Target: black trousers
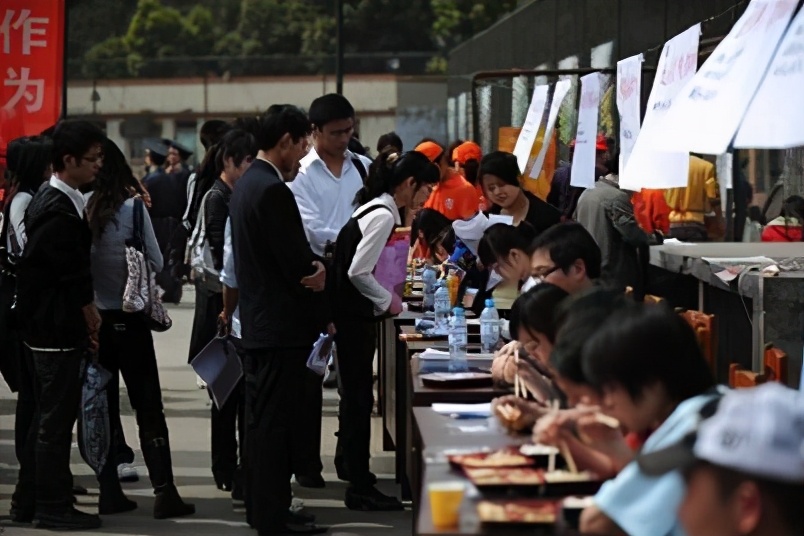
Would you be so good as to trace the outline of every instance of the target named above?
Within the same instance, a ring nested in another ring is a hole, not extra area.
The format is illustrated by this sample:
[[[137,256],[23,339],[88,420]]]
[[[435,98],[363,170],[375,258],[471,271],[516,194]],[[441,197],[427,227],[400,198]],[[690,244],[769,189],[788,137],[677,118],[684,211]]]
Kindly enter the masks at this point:
[[[300,451],[300,436],[294,432],[299,425],[304,399],[304,376],[309,348],[293,349],[270,349],[247,350],[245,363],[246,439],[246,453],[244,462],[246,510],[248,523],[259,531],[275,530],[284,525],[292,499],[290,480],[293,468]]]
[[[83,380],[84,351],[80,350],[47,352],[31,351],[27,363],[32,366],[34,407],[32,421],[23,447],[18,453],[20,460],[20,475],[13,499],[16,507],[22,510],[35,510],[40,513],[59,514],[69,510],[73,505],[72,478],[70,467],[70,458],[73,427],[77,418]]]
[[[242,380],[230,395],[223,407],[218,409],[214,401],[211,407],[211,446],[212,470],[217,482],[230,482],[239,471],[243,463],[245,455],[245,382]],[[245,354],[238,340],[233,338],[241,362],[245,361]]]
[[[129,399],[136,416],[141,446],[157,440],[167,439],[168,431],[163,409],[162,395],[152,335],[144,320],[140,314],[106,310],[101,312],[102,323],[99,338],[99,363],[113,375],[107,388],[112,442],[110,452],[116,453],[121,445],[118,443],[123,436],[120,419],[119,378],[121,374],[126,385]],[[119,461],[111,455],[107,463],[116,466]]]
[[[375,484],[375,477],[370,471],[371,415],[374,403],[373,394],[373,362],[376,345],[376,323],[361,321],[341,321],[336,323],[336,340],[338,355],[339,393],[340,397],[339,412],[339,427],[335,463],[354,488],[362,490]]]
[[[15,419],[15,453],[19,464],[18,481],[11,501],[16,505],[29,510],[34,509],[35,495],[35,448],[38,425],[35,371],[32,351],[24,344],[20,356],[18,371],[18,392]]]
[[[323,465],[320,454],[321,446],[322,413],[323,397],[323,378],[306,367],[306,360],[309,355],[308,350],[305,356],[305,365],[303,373],[302,392],[302,403],[300,409],[299,424],[293,432],[297,436],[298,452],[294,460],[293,473],[298,476],[319,476],[323,470]]]

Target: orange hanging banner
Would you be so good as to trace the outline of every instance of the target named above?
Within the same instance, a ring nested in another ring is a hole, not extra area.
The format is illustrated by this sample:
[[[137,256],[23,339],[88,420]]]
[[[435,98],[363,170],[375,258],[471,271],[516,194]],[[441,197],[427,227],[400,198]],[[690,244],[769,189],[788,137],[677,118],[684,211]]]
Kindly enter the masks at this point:
[[[64,81],[65,0],[3,0],[0,6],[0,87],[0,157],[4,157],[6,146],[10,140],[20,136],[35,135],[55,124],[61,116]]]

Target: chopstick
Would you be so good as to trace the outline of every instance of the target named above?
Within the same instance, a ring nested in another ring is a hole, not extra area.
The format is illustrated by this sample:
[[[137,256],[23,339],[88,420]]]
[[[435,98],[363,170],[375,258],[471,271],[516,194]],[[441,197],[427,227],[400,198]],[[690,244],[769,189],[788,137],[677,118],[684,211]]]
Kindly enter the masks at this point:
[[[574,473],[578,473],[578,469],[570,450],[566,442],[565,441],[561,441],[559,448],[562,455],[567,463],[570,472]]]
[[[614,429],[619,429],[621,425],[617,419],[601,413],[595,413],[595,421],[599,423]]]
[[[521,391],[523,391],[522,386],[522,382],[520,378],[518,369],[519,363],[519,355],[517,351],[514,356],[514,359],[516,370],[514,381],[514,395],[518,398],[523,398]]]
[[[549,455],[548,462],[548,472],[554,472],[556,463],[556,456],[555,451],[551,451]],[[559,410],[559,404],[558,400],[553,400],[551,403],[551,416],[555,416]]]

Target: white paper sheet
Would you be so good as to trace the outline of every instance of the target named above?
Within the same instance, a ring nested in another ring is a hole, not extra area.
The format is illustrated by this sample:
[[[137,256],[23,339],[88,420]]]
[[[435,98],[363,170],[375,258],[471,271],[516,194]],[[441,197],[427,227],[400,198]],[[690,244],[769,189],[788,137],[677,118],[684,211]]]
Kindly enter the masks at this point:
[[[696,24],[684,32],[676,36],[665,44],[658,63],[657,72],[647,106],[645,117],[626,167],[620,170],[620,188],[627,190],[638,191],[643,188],[660,188],[685,187],[688,181],[689,167],[689,155],[685,152],[671,152],[663,144],[667,134],[660,127],[661,121],[673,105],[673,100],[682,88],[694,75],[697,62],[700,31],[700,24]]]
[[[621,170],[625,169],[640,131],[641,123],[641,115],[640,108],[641,96],[642,64],[644,60],[643,54],[639,54],[617,62],[617,105],[620,122],[620,161],[619,166]]]
[[[513,216],[508,215],[496,214],[491,214],[488,218],[488,225],[489,227],[493,225],[498,224],[513,225]]]
[[[432,404],[433,411],[443,415],[480,415],[491,416],[491,403],[490,403],[466,404],[442,403],[436,403]]]
[[[795,147],[804,145],[804,107],[801,96],[804,89],[804,9],[796,15],[782,41],[768,71],[747,111],[736,137],[735,146],[739,148],[757,148],[778,149]],[[791,103],[786,105],[779,103]]]
[[[542,85],[534,88],[533,94],[526,118],[517,140],[513,154],[517,157],[518,162],[521,174],[525,172],[534,142],[535,142],[544,113],[548,91],[548,85]]]
[[[721,258],[717,257],[702,257],[702,260],[710,264],[724,265],[729,264],[749,265],[764,264],[773,264],[777,261],[765,256],[755,256],[751,257],[739,257],[729,258],[725,257]]]
[[[571,185],[576,187],[593,188],[595,183],[596,144],[598,129],[600,94],[600,75],[596,72],[581,78],[581,98],[578,119],[578,124],[575,147],[571,170]]]
[[[664,133],[663,144],[671,150],[696,152],[715,155],[725,153],[734,139],[748,106],[755,94],[797,5],[797,0],[752,0],[745,12],[692,79],[682,90],[662,126]],[[778,106],[784,107],[784,103],[800,102],[801,87],[794,101],[776,101]],[[784,108],[777,108],[775,113],[784,114]]]
[[[549,143],[552,138],[554,129],[561,106],[567,95],[573,82],[569,79],[564,79],[556,83],[553,98],[550,109],[544,137],[545,143],[543,143],[537,156],[529,176],[534,179],[538,178],[544,165]]]

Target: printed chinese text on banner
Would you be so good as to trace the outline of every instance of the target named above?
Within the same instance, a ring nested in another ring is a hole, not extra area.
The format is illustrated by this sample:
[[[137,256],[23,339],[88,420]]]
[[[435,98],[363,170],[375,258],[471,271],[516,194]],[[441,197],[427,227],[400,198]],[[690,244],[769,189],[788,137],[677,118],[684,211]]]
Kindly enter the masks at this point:
[[[517,158],[521,174],[525,173],[538,132],[541,125],[547,98],[548,89],[548,85],[542,85],[534,88],[533,94],[524,124],[520,133],[513,153]]]
[[[641,89],[641,73],[644,55],[640,54],[617,62],[617,88],[616,99],[620,123],[620,170],[625,169],[640,131],[641,118],[640,113]]]
[[[60,118],[63,82],[64,27],[64,0],[4,0],[0,5],[0,75],[2,82],[0,89],[0,153],[4,153],[6,145],[10,140],[23,135],[35,135],[53,125]]]
[[[790,148],[804,145],[804,106],[801,105],[804,88],[804,10],[800,10],[783,38],[769,69],[746,113],[735,140],[735,146],[739,148]]]
[[[667,42],[663,48],[657,68],[656,76],[648,102],[645,117],[626,167],[621,170],[620,185],[623,189],[637,191],[643,188],[662,188],[685,187],[688,181],[689,167],[689,155],[685,152],[673,152],[666,147],[665,143],[667,136],[660,126],[662,119],[673,106],[674,99],[686,83],[694,76],[697,62],[701,24],[697,24]]]
[[[753,0],[743,15],[689,83],[683,89],[662,125],[668,136],[668,146],[673,149],[717,155],[726,152],[732,142],[749,104],[754,96],[797,5],[797,0]]]
[[[595,184],[596,145],[599,115],[600,95],[600,75],[596,72],[581,78],[581,96],[578,119],[578,125],[571,171],[571,185],[577,187],[592,188]]]
[[[546,126],[544,137],[545,140],[552,140],[555,126],[560,109],[563,102],[571,87],[572,83],[570,79],[565,79],[557,82],[555,88]],[[544,166],[546,156],[550,143],[543,143],[541,146],[533,166],[530,173],[531,178],[538,178]]]

